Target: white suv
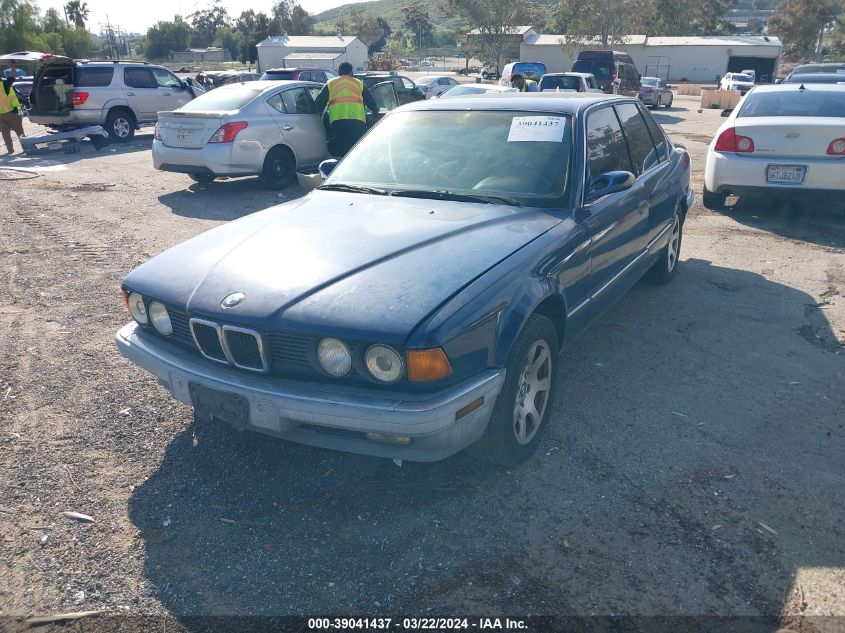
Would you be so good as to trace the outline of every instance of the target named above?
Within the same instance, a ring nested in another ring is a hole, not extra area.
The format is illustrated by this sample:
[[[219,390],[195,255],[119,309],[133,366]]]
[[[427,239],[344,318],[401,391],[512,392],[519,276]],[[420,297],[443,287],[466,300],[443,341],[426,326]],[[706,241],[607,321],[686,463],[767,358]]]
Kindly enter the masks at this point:
[[[132,138],[136,129],[143,124],[156,123],[158,111],[175,110],[190,101],[202,91],[197,85],[181,79],[163,67],[141,62],[80,62],[65,57],[45,55],[38,63],[30,98],[32,106],[28,114],[31,121],[57,130],[67,130],[93,125],[103,125],[111,141],[124,142]]]
[[[722,90],[736,90],[744,94],[752,88],[754,87],[754,79],[750,75],[739,73],[726,73],[720,82],[719,89]]]

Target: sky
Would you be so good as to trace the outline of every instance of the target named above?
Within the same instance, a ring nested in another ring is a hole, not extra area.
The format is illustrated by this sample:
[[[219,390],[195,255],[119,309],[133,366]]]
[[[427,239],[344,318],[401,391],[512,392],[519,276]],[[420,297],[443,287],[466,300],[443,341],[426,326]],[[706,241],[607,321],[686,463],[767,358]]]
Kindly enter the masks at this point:
[[[211,0],[123,0],[116,2],[112,0],[85,0],[89,10],[88,29],[95,33],[100,31],[100,25],[105,25],[107,18],[113,26],[119,25],[123,31],[143,33],[158,21],[171,20],[176,13],[185,16],[199,9],[205,8],[211,5]],[[245,10],[263,11],[269,13],[274,0],[223,0],[222,4],[231,16],[235,17]],[[314,14],[357,0],[299,0],[299,4],[308,12]],[[61,15],[64,2],[60,0],[36,0],[36,4],[42,12],[49,8],[56,8]]]

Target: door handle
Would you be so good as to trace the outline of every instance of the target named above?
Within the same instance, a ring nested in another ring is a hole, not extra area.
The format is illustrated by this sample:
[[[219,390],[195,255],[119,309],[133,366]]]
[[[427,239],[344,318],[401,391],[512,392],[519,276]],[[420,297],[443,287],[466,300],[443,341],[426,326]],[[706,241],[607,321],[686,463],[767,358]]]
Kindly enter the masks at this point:
[[[649,203],[648,201],[644,201],[638,204],[637,211],[641,214],[645,214],[649,209]]]
[[[289,125],[283,125],[282,128],[285,131],[289,131],[293,130],[293,127]]]
[[[135,96],[135,93],[133,92],[126,92],[125,94],[128,96]]]

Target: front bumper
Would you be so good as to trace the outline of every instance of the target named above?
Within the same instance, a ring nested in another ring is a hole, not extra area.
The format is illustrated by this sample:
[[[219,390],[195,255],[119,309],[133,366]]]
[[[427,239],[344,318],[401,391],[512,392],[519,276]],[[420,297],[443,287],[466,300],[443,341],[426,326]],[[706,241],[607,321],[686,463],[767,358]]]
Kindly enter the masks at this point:
[[[281,379],[248,373],[220,365],[211,366],[207,361],[140,330],[135,323],[129,323],[116,333],[116,344],[122,355],[154,375],[180,401],[193,405],[188,386],[193,383],[218,391],[240,395],[249,402],[248,429],[299,443],[356,453],[415,461],[436,461],[454,454],[478,440],[484,432],[505,378],[504,369],[489,370],[455,386],[434,393],[422,394],[394,394],[376,390]],[[410,438],[410,443],[403,445],[376,442],[366,438],[367,433]],[[457,420],[456,412],[483,397],[483,405]]]

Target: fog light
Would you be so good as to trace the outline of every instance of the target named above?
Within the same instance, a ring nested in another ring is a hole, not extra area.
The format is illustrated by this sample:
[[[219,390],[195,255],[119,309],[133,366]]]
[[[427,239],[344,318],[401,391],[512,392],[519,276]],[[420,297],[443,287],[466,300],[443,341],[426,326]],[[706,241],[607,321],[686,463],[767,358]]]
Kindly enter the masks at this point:
[[[366,439],[373,442],[398,445],[407,445],[411,443],[411,438],[407,436],[392,435],[372,432],[367,432],[365,435]]]

